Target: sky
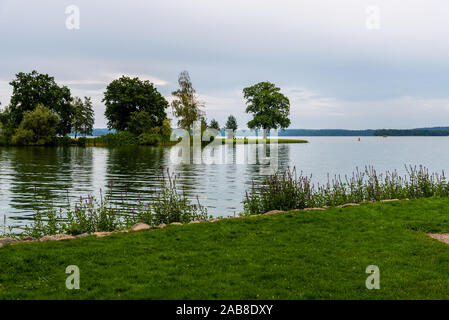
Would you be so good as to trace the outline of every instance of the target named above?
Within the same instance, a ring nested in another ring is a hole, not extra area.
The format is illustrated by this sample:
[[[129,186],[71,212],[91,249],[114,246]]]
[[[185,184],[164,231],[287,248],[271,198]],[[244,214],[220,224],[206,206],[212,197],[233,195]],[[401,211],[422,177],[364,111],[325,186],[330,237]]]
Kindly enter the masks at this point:
[[[162,1],[142,0],[113,1],[61,0],[0,0],[0,103],[7,106],[12,91],[9,83],[17,73],[36,71],[53,75],[58,84],[68,86],[74,96],[89,96],[93,99],[96,117],[95,128],[105,128],[107,122],[104,116],[103,94],[108,83],[122,75],[135,76],[153,82],[159,91],[170,101],[172,92],[178,88],[177,77],[181,71],[187,70],[200,98],[205,104],[204,110],[209,121],[214,118],[222,127],[230,114],[236,115],[240,129],[252,118],[246,113],[242,89],[261,81],[274,82],[291,101],[291,128],[339,128],[348,129],[411,128],[433,126],[449,126],[449,0],[370,0],[276,0],[166,0]],[[79,29],[74,28],[73,11],[65,12],[71,4],[79,8]]]

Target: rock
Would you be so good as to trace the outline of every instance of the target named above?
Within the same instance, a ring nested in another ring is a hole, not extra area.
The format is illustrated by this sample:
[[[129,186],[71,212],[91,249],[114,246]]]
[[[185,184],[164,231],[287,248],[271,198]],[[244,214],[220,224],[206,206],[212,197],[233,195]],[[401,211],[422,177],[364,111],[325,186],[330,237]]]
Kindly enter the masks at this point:
[[[196,224],[204,222],[205,221],[200,220],[197,220],[189,222],[189,224]]]
[[[326,209],[330,208],[330,206],[323,206],[322,208]]]
[[[167,224],[163,223],[158,226],[160,229],[163,229],[167,226],[165,225]]]
[[[270,211],[265,213],[265,215],[270,215],[282,213],[285,211],[277,210],[272,210]]]
[[[379,201],[384,203],[387,202],[401,201],[398,199],[386,199],[384,200]]]
[[[315,210],[324,211],[327,209],[321,208],[305,208],[304,211],[312,211]]]
[[[112,232],[96,232],[93,234],[99,238],[102,238],[108,236],[112,234]]]
[[[178,222],[174,222],[170,223],[170,225],[184,225],[182,223]]]
[[[217,219],[219,218],[211,220],[209,221],[212,223],[222,220],[221,219]]]
[[[124,230],[114,231],[117,233],[128,233],[129,231],[125,229]]]
[[[401,199],[401,201],[409,201],[411,199],[407,198],[403,198],[405,199]]]
[[[33,237],[29,236],[26,236],[22,238],[22,241],[25,242],[30,241],[34,241],[35,239]]]
[[[136,231],[145,230],[152,229],[150,228],[152,227],[147,224],[140,222],[138,223],[133,226],[132,226],[131,230]]]
[[[5,244],[9,244],[13,243],[18,242],[18,240],[11,238],[0,238],[0,244],[4,245]]]
[[[358,206],[361,204],[353,203],[348,203],[341,205],[338,207],[343,208],[353,206]]]
[[[58,235],[51,235],[53,236],[48,235],[43,237],[39,239],[40,242],[51,241],[57,241],[64,240],[75,239],[75,237],[70,235],[60,234]]]
[[[75,237],[78,238],[82,238],[87,237],[91,234],[87,233],[83,233],[83,234],[76,235]]]

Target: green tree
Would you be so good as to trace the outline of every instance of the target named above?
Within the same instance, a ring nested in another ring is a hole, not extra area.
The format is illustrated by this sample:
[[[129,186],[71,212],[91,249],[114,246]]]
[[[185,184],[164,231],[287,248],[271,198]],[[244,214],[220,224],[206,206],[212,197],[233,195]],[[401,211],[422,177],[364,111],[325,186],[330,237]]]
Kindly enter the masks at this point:
[[[91,135],[93,131],[94,119],[94,111],[92,107],[92,103],[90,98],[84,96],[84,103],[79,97],[75,97],[72,102],[73,114],[73,120],[72,124],[73,128],[73,132],[76,139],[78,134],[87,135]]]
[[[65,135],[71,132],[73,111],[71,105],[71,94],[69,89],[65,86],[59,87],[53,78],[47,74],[41,74],[34,70],[30,73],[20,73],[16,74],[16,79],[9,83],[13,88],[13,92],[11,98],[9,110],[11,119],[10,124],[14,129],[18,127],[21,122],[26,111],[33,111],[38,104],[42,104],[58,115],[60,119],[56,134]]]
[[[150,117],[149,127],[153,127],[162,125],[163,121],[167,117],[165,109],[168,107],[168,103],[164,97],[159,93],[152,83],[147,80],[143,81],[138,78],[131,78],[124,76],[113,81],[108,85],[102,101],[105,102],[106,108],[105,115],[108,120],[108,128],[120,131],[129,129],[132,114],[136,112],[145,111]]]
[[[135,134],[139,135],[143,133],[147,133],[154,127],[152,124],[152,119],[148,112],[144,111],[141,111],[137,112],[133,112],[131,115],[129,125],[129,131]]]
[[[214,119],[212,119],[209,125],[209,128],[216,129],[216,130],[220,130],[219,123]]]
[[[25,111],[19,127],[12,138],[12,143],[22,145],[44,145],[50,143],[56,135],[59,121],[58,115],[41,104],[40,104],[32,111]]]
[[[181,88],[171,93],[175,98],[172,102],[173,113],[178,119],[178,126],[190,132],[192,128],[194,121],[199,120],[204,115],[201,109],[205,105],[200,101],[196,95],[189,75],[187,71],[180,72],[178,79],[178,83]]]
[[[235,133],[235,132],[238,128],[238,126],[236,118],[232,115],[231,114],[228,118],[226,123],[225,126],[226,129],[234,131],[233,132],[233,136]],[[229,138],[231,138],[230,136]]]
[[[267,130],[280,128],[282,129],[287,128],[290,124],[290,119],[288,118],[290,110],[290,103],[288,98],[280,92],[280,88],[269,82],[261,82],[257,84],[243,89],[243,92],[247,107],[246,110],[247,113],[253,114],[253,119],[248,122],[248,128],[253,129],[263,129],[263,136],[265,140],[267,136]]]

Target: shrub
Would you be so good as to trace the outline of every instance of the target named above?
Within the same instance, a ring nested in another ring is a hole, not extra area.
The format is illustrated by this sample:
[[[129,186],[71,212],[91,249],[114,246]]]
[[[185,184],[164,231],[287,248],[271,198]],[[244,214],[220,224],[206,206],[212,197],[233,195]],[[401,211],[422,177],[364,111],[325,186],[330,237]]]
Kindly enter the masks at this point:
[[[94,145],[115,146],[119,146],[136,145],[138,144],[138,140],[137,136],[130,132],[124,131],[117,131],[119,132],[111,133],[107,134],[93,139],[93,141]]]
[[[87,144],[87,138],[85,137],[79,137],[76,142],[78,146],[85,147]]]
[[[162,140],[160,136],[156,134],[142,133],[144,134],[139,135],[138,140],[139,145],[142,145],[155,146],[159,145]]]

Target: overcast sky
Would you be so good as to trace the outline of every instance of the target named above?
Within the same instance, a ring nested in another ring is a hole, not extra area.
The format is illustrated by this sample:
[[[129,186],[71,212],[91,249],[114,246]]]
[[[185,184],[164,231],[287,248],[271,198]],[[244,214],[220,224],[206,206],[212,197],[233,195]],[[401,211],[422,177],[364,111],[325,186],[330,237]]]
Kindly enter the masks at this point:
[[[205,103],[207,119],[215,118],[222,126],[229,114],[235,114],[242,129],[250,118],[245,112],[242,88],[262,81],[269,81],[278,85],[291,101],[291,128],[409,128],[429,126],[449,125],[449,1],[445,0],[338,0],[269,0],[130,0],[124,1],[0,0],[0,101],[3,107],[8,104],[11,93],[9,83],[16,73],[35,70],[53,75],[59,84],[68,85],[73,95],[93,97],[96,115],[96,128],[105,127],[104,106],[101,101],[107,83],[123,74],[151,80],[168,100],[177,86],[177,76],[183,70],[188,70],[198,94]],[[80,30],[71,30],[66,27],[66,8],[75,4],[80,10]],[[374,8],[380,9],[377,20]]]

